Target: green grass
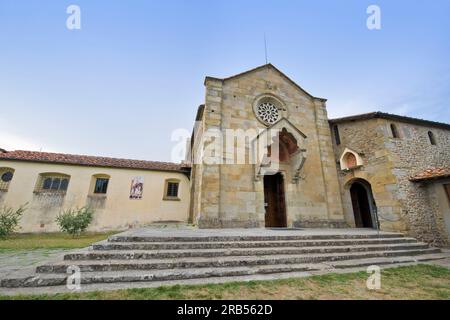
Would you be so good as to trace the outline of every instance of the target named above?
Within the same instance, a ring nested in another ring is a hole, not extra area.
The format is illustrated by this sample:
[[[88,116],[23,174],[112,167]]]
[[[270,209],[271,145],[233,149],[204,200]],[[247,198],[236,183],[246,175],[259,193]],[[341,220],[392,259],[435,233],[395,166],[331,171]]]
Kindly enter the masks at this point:
[[[149,299],[226,299],[230,300],[249,299],[442,299],[446,300],[450,299],[450,270],[442,267],[425,264],[421,265],[386,269],[382,270],[381,290],[367,290],[366,285],[368,274],[364,272],[341,274],[331,274],[301,278],[266,281],[238,282],[219,284],[188,286],[184,285],[170,286],[155,288],[118,290],[114,291],[102,291],[83,293],[76,293],[10,296],[0,296],[0,300],[13,299],[55,300],[90,299],[136,299],[140,300]]]
[[[46,249],[71,249],[87,247],[91,244],[105,239],[116,232],[108,232],[104,233],[87,233],[75,238],[69,235],[61,233],[24,234],[16,234],[4,239],[0,239],[0,252],[6,252],[23,250]]]

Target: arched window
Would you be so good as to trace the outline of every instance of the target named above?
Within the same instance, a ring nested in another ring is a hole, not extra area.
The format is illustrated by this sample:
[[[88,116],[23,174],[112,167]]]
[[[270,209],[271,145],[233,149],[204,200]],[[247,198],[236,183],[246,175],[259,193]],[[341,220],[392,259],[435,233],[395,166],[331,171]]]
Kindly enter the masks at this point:
[[[397,126],[396,125],[392,123],[393,124],[390,124],[391,133],[393,138],[400,138],[397,128]]]
[[[432,145],[436,145],[436,142],[435,137],[433,133],[434,132],[428,131],[428,134],[429,140],[431,144]]]
[[[64,174],[58,173],[40,173],[39,177],[36,185],[35,192],[44,192],[63,193],[63,194],[67,191],[70,179],[70,176]]]
[[[15,170],[11,168],[0,168],[0,191],[8,191],[11,180],[13,179],[14,173]]]

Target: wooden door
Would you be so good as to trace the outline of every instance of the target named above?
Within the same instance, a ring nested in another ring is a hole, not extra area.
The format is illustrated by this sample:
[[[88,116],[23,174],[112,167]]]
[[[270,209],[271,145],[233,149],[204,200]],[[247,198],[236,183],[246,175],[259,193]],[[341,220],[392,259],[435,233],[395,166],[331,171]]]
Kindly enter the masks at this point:
[[[356,188],[351,188],[351,192],[350,190],[351,195],[352,205],[354,214],[355,224],[356,228],[363,228],[363,224],[361,215],[361,211],[359,206],[358,195]]]
[[[264,177],[264,187],[265,211],[265,226],[275,228],[283,228],[287,227],[287,223],[285,203],[285,195],[283,177],[280,173],[275,175],[268,175]]]
[[[368,192],[365,187],[355,181],[350,190],[351,197],[353,209],[355,220],[355,224],[357,228],[373,228],[374,226],[370,202]]]

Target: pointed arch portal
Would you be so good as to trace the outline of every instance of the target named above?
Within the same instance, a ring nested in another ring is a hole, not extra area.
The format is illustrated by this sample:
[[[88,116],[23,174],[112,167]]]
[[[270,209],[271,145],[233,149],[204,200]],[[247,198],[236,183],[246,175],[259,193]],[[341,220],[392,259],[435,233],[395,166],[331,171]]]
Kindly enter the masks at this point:
[[[288,164],[291,172],[292,183],[297,183],[300,178],[300,172],[306,159],[306,151],[305,146],[307,137],[297,128],[285,118],[283,118],[260,133],[252,142],[252,156],[255,161],[255,180],[258,181],[266,175],[272,175],[278,173],[280,163]]]
[[[358,228],[378,228],[378,220],[376,214],[376,207],[372,192],[372,189],[370,183],[362,179],[358,179],[351,184],[350,191],[351,198],[355,222],[355,226]]]

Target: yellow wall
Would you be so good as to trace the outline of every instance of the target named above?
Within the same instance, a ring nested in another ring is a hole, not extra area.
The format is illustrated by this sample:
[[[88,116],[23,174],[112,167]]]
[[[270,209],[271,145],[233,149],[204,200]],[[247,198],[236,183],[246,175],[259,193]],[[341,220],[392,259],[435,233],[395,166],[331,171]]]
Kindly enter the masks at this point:
[[[6,205],[16,208],[21,205],[28,202],[28,209],[22,218],[19,232],[51,232],[60,230],[55,222],[55,217],[65,208],[84,207],[87,203],[92,185],[92,175],[105,174],[110,176],[104,209],[96,209],[94,220],[89,230],[94,231],[121,229],[145,225],[152,222],[165,221],[179,221],[186,222],[188,218],[189,204],[189,180],[183,173],[127,169],[119,169],[26,162],[14,161],[0,161],[0,167],[9,167],[16,171],[7,191],[0,198],[0,205]],[[39,174],[46,172],[55,172],[70,175],[70,181],[68,189],[63,201],[63,205],[55,207],[47,204],[34,193]],[[166,179],[175,179],[180,180],[179,191],[179,201],[169,200],[163,200]],[[141,200],[129,200],[131,181],[136,176],[144,177],[143,196]]]

